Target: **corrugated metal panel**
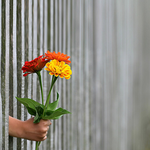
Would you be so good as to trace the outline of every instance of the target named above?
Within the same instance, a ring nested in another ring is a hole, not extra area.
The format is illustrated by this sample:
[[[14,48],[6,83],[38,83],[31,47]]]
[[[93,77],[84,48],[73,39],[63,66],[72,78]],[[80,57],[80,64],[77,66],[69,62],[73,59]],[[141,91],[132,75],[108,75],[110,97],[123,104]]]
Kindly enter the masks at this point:
[[[8,128],[8,116],[10,115],[21,120],[25,120],[30,118],[25,108],[16,101],[15,96],[33,98],[41,101],[40,91],[39,87],[35,88],[38,84],[36,75],[30,75],[25,78],[22,75],[21,68],[26,60],[29,61],[40,55],[44,54],[47,50],[66,53],[71,56],[72,78],[67,81],[62,79],[58,79],[51,96],[51,101],[56,100],[56,90],[60,95],[60,101],[59,106],[71,111],[72,115],[66,115],[58,120],[52,122],[49,130],[48,137],[40,146],[41,150],[116,150],[150,150],[149,140],[150,136],[150,77],[150,70],[149,66],[150,62],[150,46],[149,42],[150,36],[149,28],[150,24],[149,13],[150,15],[149,7],[150,1],[130,0],[123,1],[117,0],[25,0],[5,0],[0,0],[0,75],[0,149],[5,150],[9,149],[14,150],[35,150],[35,142],[17,138],[9,137]],[[44,70],[42,74],[44,94],[46,98],[51,77]]]
[[[10,63],[9,59],[6,58],[9,58],[10,42],[10,20],[9,22],[10,16],[10,1],[8,0],[6,0],[5,7],[5,22],[6,28],[5,32],[6,36],[5,39],[6,37],[5,42],[5,118],[4,116],[5,120],[5,141],[3,141],[5,144],[5,150],[8,150],[8,125],[9,121],[8,123],[9,109],[9,79],[8,81],[9,77],[9,63]]]

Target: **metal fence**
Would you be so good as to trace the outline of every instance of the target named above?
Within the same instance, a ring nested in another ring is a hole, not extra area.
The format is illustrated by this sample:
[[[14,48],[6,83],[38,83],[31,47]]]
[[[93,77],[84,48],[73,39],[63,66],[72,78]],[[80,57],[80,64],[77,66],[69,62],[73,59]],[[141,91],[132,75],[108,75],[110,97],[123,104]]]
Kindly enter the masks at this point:
[[[150,80],[150,58],[149,60],[150,52],[150,17],[149,19],[150,11],[150,2],[145,0],[55,0],[0,0],[0,82],[0,149],[5,150],[31,150],[35,149],[35,142],[17,138],[9,137],[8,128],[9,123],[8,118],[9,115],[22,120],[25,120],[31,117],[26,110],[15,98],[15,96],[22,97],[30,97],[34,99],[40,100],[39,88],[36,88],[38,83],[36,75],[30,75],[24,79],[21,69],[25,61],[31,60],[44,53],[48,50],[58,52],[62,52],[71,56],[71,65],[73,73],[71,79],[67,81],[63,80],[58,80],[51,97],[51,101],[55,100],[56,94],[56,89],[60,94],[60,106],[72,112],[72,115],[66,115],[58,120],[52,122],[48,133],[48,137],[40,146],[40,150],[150,150]],[[47,95],[50,78],[46,72],[42,72],[42,76],[44,83],[44,95]]]

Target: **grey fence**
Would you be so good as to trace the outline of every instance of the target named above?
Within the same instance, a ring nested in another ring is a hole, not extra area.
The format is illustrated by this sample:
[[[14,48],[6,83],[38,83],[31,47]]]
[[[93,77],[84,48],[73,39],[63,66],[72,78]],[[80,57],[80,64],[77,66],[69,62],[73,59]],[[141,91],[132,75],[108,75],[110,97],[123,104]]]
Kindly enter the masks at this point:
[[[26,120],[30,117],[24,107],[15,98],[15,96],[22,97],[29,97],[40,100],[39,88],[34,88],[38,85],[36,74],[23,78],[21,68],[25,61],[29,61],[40,55],[45,53],[47,50],[64,53],[71,56],[71,66],[73,74],[70,80],[58,80],[51,97],[51,101],[55,100],[56,94],[56,89],[60,94],[60,106],[72,112],[72,115],[66,115],[58,120],[52,122],[48,133],[48,137],[40,146],[40,150],[150,150],[150,58],[150,16],[150,2],[146,0],[0,0],[0,82],[0,149],[5,150],[31,150],[35,149],[35,142],[17,138],[10,137],[8,130],[9,123],[8,116],[10,115],[21,120]],[[47,95],[47,90],[49,86],[50,77],[46,72],[42,72],[42,76],[44,83],[44,95]]]

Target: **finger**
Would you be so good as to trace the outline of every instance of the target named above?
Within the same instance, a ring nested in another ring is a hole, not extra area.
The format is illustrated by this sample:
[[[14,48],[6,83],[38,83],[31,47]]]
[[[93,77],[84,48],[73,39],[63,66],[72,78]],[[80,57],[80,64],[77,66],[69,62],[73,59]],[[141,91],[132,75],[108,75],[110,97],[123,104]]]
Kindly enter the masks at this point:
[[[52,124],[50,120],[46,120],[46,125],[48,126]]]
[[[50,120],[46,120],[48,121],[47,124],[48,122],[48,126],[52,124]]]
[[[47,126],[47,132],[49,130],[49,126]]]
[[[45,132],[45,133],[37,135],[37,138],[40,140],[45,140],[47,137],[47,132]]]
[[[47,133],[47,132],[49,128],[48,129],[49,126],[45,127],[43,129],[39,130],[39,135],[43,134],[42,135],[42,136]]]
[[[52,124],[50,120],[49,119],[50,122],[50,126]]]
[[[49,120],[41,120],[41,124],[42,123],[46,126],[47,126],[51,125],[51,121]]]
[[[41,140],[43,141],[47,139],[47,136],[46,136]]]

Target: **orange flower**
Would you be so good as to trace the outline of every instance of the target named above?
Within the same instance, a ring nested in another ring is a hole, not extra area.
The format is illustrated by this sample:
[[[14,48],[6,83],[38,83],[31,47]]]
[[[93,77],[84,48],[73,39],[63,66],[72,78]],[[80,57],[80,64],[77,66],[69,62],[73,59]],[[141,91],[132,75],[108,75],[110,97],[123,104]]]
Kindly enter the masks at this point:
[[[67,64],[70,64],[72,62],[69,60],[67,60],[71,57],[69,56],[68,56],[65,54],[59,52],[56,54],[54,50],[53,52],[47,51],[47,53],[45,53],[45,58],[51,60],[55,59],[59,61],[63,61]]]
[[[26,61],[23,67],[22,66],[22,70],[24,74],[23,76],[27,76],[29,74],[33,73],[37,73],[37,72],[42,70],[42,69],[49,60],[48,60],[44,58],[42,58],[42,55],[40,56],[39,57],[34,59],[35,60],[30,61]]]

